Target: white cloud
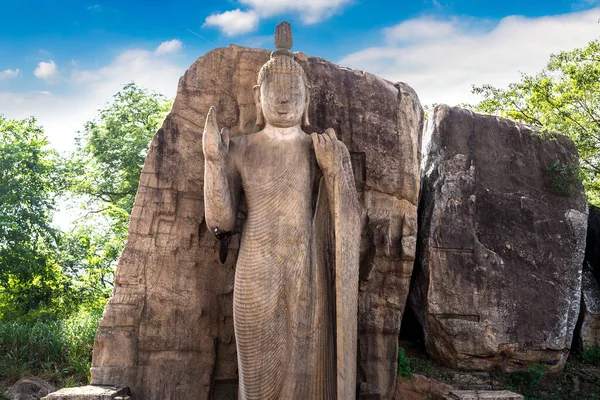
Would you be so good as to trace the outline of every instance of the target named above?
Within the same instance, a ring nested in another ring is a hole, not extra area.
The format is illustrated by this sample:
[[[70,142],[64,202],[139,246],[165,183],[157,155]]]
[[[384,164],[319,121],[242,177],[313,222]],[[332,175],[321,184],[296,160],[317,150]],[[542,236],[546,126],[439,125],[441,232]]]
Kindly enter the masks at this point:
[[[501,87],[519,80],[521,72],[535,74],[543,69],[552,53],[584,46],[600,36],[600,26],[597,21],[600,13],[600,7],[592,10],[561,15],[532,18],[513,16],[504,18],[492,27],[484,20],[458,18],[441,21],[427,16],[406,21],[381,31],[387,42],[381,46],[367,48],[346,56],[338,63],[374,73],[389,80],[406,82],[416,90],[423,104],[442,103],[453,105],[464,102],[475,102],[479,99],[471,93],[471,84],[480,85],[486,83]]]
[[[83,70],[73,69],[71,73],[71,82],[78,84],[83,84],[100,81],[102,78],[100,74],[96,71],[92,70]]]
[[[21,75],[21,71],[18,69],[5,69],[7,70],[0,71],[0,80],[9,79],[17,77]]]
[[[39,102],[43,102],[51,99],[53,95],[50,91],[32,91],[30,92],[24,92],[20,93],[14,92],[0,92],[0,104],[7,103],[22,105],[27,109],[35,110],[35,106],[30,106],[34,103]],[[29,116],[34,115],[33,113],[29,113],[28,114],[26,110],[22,115]],[[10,118],[10,115],[6,114],[5,116]]]
[[[344,5],[348,4],[353,0],[306,0],[302,1],[296,0],[239,0],[240,3],[248,7],[248,10],[237,9],[218,14],[213,14],[206,18],[203,27],[218,27],[222,32],[228,36],[232,36],[250,32],[256,29],[260,18],[264,18],[286,13],[293,13],[299,15],[301,20],[306,24],[313,24],[325,20],[341,10]]]
[[[424,18],[408,20],[392,27],[384,29],[384,34],[387,41],[391,43],[398,43],[416,41],[432,41],[439,40],[440,37],[458,34],[457,29],[456,22],[448,21],[438,21],[430,17],[424,17]]]
[[[187,65],[179,65],[170,60],[160,56],[156,52],[143,49],[130,49],[119,54],[109,65],[93,70],[78,70],[79,75],[89,77],[88,81],[95,97],[107,100],[120,89],[123,84],[133,81],[139,86],[173,97],[176,92],[179,77],[185,72]]]
[[[57,78],[58,78],[59,74],[56,63],[52,59],[48,62],[40,62],[34,71],[34,75],[39,79],[46,81],[48,83],[52,83],[56,82]]]
[[[305,0],[301,1],[295,0],[240,0],[241,3],[247,5],[262,17],[268,17],[283,13],[294,12],[298,13],[305,24],[312,24],[328,18],[340,10],[344,5],[348,4],[351,0]]]
[[[232,36],[250,32],[256,29],[258,25],[258,15],[253,11],[242,11],[239,9],[228,11],[221,14],[214,14],[207,17],[202,27],[218,27],[222,32],[228,36]]]
[[[158,55],[162,55],[179,52],[183,46],[182,42],[180,40],[174,39],[172,40],[163,42],[155,49],[155,53]]]
[[[123,52],[100,68],[92,69],[72,69],[69,80],[63,79],[53,92],[26,92],[22,93],[10,92],[0,92],[0,111],[8,118],[25,118],[34,115],[43,127],[52,147],[60,151],[72,150],[74,146],[74,138],[78,130],[82,130],[85,122],[95,118],[99,110],[107,105],[124,84],[134,81],[139,86],[173,98],[176,92],[179,78],[188,66],[168,57],[159,56],[155,49],[131,49]]]

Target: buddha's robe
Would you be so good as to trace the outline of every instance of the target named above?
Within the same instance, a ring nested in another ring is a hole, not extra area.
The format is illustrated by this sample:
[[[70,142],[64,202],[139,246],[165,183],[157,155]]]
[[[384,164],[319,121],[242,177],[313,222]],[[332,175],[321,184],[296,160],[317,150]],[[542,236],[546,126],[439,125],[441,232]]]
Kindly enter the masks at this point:
[[[355,376],[356,350],[356,310],[358,278],[358,246],[360,234],[360,212],[348,152],[343,143],[339,142],[344,172],[326,185],[316,160],[310,135],[282,141],[268,138],[264,132],[232,139],[231,145],[233,174],[239,174],[230,182],[240,182],[246,199],[247,210],[236,267],[233,300],[234,325],[238,356],[240,399],[354,399],[354,378],[349,385],[345,384],[345,376]],[[336,288],[342,291],[344,304],[336,306]],[[335,235],[339,229],[350,230]]]

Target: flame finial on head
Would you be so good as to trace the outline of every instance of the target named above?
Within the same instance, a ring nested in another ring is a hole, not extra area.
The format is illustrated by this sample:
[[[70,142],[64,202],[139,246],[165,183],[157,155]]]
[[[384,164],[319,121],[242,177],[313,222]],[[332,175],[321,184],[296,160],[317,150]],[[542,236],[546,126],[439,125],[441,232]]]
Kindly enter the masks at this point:
[[[293,38],[292,34],[291,25],[286,21],[282,21],[276,28],[274,39],[275,47],[276,49],[273,55],[291,55],[290,49],[292,48],[293,44]]]
[[[297,75],[303,77],[306,85],[307,81],[305,72],[299,63],[295,60],[293,55],[290,50],[293,44],[293,40],[291,26],[288,22],[283,21],[276,27],[274,39],[276,50],[271,53],[270,60],[265,63],[259,72],[257,83],[259,86],[267,75],[275,74]]]

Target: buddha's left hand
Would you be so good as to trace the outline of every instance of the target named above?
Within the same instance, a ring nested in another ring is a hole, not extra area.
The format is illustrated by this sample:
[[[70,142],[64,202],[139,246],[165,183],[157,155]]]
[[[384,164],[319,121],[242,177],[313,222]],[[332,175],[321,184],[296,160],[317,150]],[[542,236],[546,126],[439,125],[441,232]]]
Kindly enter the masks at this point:
[[[329,128],[322,134],[312,133],[311,136],[312,139],[317,161],[319,166],[325,175],[331,178],[335,177],[341,170],[341,159],[339,155],[339,144],[333,128]]]

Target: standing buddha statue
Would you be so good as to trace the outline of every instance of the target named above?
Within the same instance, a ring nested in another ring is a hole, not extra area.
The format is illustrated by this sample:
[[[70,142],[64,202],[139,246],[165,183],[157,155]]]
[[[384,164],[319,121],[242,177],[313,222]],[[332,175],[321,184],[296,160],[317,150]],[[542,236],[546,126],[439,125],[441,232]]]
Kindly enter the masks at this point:
[[[356,365],[358,268],[361,216],[348,150],[331,128],[322,133],[306,134],[301,127],[309,125],[308,113],[310,94],[306,73],[291,53],[292,37],[290,24],[284,22],[276,28],[275,41],[276,49],[260,70],[254,92],[257,114],[257,125],[264,126],[259,132],[230,138],[228,128],[218,129],[214,106],[209,110],[203,135],[203,148],[205,159],[205,185],[204,190],[206,223],[210,231],[225,244],[221,251],[226,253],[229,235],[241,233],[241,241],[236,266],[233,296],[233,314],[239,373],[239,399],[354,399],[356,391]],[[237,219],[241,195],[246,198],[247,216],[241,227]]]

